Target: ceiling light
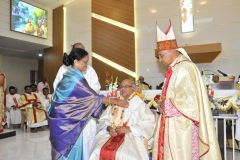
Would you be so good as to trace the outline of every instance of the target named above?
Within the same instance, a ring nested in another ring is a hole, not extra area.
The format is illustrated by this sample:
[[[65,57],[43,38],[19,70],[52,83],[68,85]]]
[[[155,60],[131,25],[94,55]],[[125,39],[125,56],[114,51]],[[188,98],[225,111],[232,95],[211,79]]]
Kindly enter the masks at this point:
[[[154,9],[150,11],[152,12],[150,13],[154,13],[158,12]]]
[[[38,54],[39,57],[42,57],[42,54]]]
[[[112,67],[125,73],[135,78],[136,78],[136,73],[116,63],[101,56],[93,52],[92,53],[92,57],[93,57],[99,60]]]
[[[92,17],[94,17],[95,18],[111,24],[130,31],[132,32],[135,32],[135,28],[131,26],[125,24],[111,19],[94,13],[92,13]]]
[[[208,3],[205,1],[203,1],[199,3],[202,5]]]

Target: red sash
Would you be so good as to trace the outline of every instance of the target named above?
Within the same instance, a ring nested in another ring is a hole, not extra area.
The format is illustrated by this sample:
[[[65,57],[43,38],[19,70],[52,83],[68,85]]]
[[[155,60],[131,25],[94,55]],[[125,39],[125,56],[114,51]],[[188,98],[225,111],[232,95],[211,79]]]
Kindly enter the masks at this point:
[[[44,120],[47,120],[47,114],[45,110],[38,108],[32,108],[34,120],[34,123],[37,123],[38,122],[36,112],[36,110],[40,110],[44,112],[45,114],[46,119]]]
[[[160,128],[159,130],[158,145],[158,160],[164,160],[164,141],[165,125],[165,120],[166,120],[164,115],[162,115],[161,118]],[[162,93],[162,97],[165,97],[161,99],[164,100],[166,99],[167,90],[168,86],[172,73],[172,68],[170,68],[166,71],[165,76],[166,79]]]
[[[158,144],[158,160],[164,160],[164,141],[165,125],[165,117],[163,114],[161,117],[161,122],[159,131]]]
[[[34,94],[33,94],[35,98],[36,99],[28,99],[26,95],[27,94],[23,94],[24,97],[27,102],[28,103],[26,103],[21,106],[19,106],[19,108],[23,108],[30,104],[35,103],[33,102],[40,104],[42,103],[37,101],[38,99],[36,95]]]
[[[16,107],[18,108],[18,103],[16,97],[13,97],[13,101],[14,101]]]
[[[120,134],[114,137],[112,137],[105,143],[101,149],[100,154],[100,158],[98,159],[103,160],[115,160],[116,153],[119,147],[120,147],[124,140],[125,134],[123,133],[121,134]],[[128,124],[126,123],[124,124],[122,125],[125,126]]]

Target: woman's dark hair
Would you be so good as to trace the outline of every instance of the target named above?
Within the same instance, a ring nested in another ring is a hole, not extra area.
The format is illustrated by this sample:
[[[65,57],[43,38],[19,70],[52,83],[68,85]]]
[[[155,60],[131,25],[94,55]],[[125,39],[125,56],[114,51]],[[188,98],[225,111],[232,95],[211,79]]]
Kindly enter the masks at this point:
[[[67,66],[73,65],[73,63],[75,59],[80,60],[87,55],[88,55],[88,52],[80,48],[75,48],[70,52],[69,56],[67,53],[64,53],[63,59],[63,63],[66,67]]]

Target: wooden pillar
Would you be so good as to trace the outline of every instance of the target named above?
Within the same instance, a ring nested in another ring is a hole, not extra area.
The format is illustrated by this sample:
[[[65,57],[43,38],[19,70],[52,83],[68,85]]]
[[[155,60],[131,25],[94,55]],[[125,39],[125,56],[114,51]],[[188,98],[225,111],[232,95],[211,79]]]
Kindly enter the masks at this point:
[[[53,42],[53,47],[46,49],[44,49],[44,63],[43,67],[44,69],[43,76],[45,76],[50,86],[51,92],[53,92],[53,83],[56,76],[57,72],[59,68],[62,64],[63,51],[64,41],[64,11],[63,7],[65,7],[63,5],[59,7],[54,9],[53,12],[53,38],[52,36]]]

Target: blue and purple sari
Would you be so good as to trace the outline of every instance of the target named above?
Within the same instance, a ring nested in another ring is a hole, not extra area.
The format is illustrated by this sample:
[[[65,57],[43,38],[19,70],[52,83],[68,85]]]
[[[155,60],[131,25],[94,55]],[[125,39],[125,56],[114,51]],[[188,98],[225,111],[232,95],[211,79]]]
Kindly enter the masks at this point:
[[[98,118],[101,112],[102,107],[101,103],[104,96],[98,94],[90,88],[86,80],[83,76],[81,72],[74,68],[70,68],[63,76],[63,78],[58,84],[52,96],[51,106],[48,109],[48,122],[50,130],[50,139],[52,146],[52,159],[73,159],[73,157],[80,159],[82,159],[83,155],[82,146],[82,138],[81,133],[90,116]]]

